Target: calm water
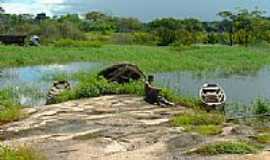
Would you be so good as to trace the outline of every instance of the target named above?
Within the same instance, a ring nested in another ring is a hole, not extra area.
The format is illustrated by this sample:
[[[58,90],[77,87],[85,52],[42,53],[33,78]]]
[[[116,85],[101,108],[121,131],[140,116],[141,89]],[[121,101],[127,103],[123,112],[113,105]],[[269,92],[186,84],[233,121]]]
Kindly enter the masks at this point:
[[[155,74],[156,84],[160,86],[172,89],[179,93],[189,96],[198,97],[199,88],[206,82],[220,84],[224,89],[228,98],[228,102],[234,102],[246,104],[250,104],[254,100],[259,97],[270,99],[270,67],[266,67],[258,71],[259,72],[243,75],[239,75],[235,74],[231,75],[224,75],[218,72],[212,73],[206,75],[202,74],[194,74],[190,72],[181,72],[159,73]],[[17,94],[17,98],[21,104],[33,106],[45,104],[46,95],[53,81],[49,76],[61,73],[70,74],[82,71],[95,71],[103,67],[100,63],[78,62],[61,65],[58,64],[54,65],[44,65],[15,68],[3,69],[0,73],[0,89],[11,87]],[[71,81],[74,87],[77,82]]]
[[[34,66],[15,68],[10,68],[1,70],[0,77],[0,89],[8,88],[12,88],[16,94],[17,98],[21,104],[25,105],[36,106],[45,104],[46,98],[47,93],[53,82],[52,76],[58,74],[70,74],[75,73],[81,71],[94,71],[98,69],[101,65],[98,63],[80,62],[71,63],[62,65],[58,64],[50,65],[44,65]],[[73,86],[77,82],[71,81]]]
[[[200,87],[205,83],[217,83],[221,85],[224,89],[226,93],[228,102],[248,104],[252,103],[255,99],[260,97],[263,98],[270,99],[270,68],[267,67],[262,69],[255,73],[240,75],[235,74],[231,75],[224,75],[220,73],[215,73],[204,75],[197,75],[190,72],[181,72],[165,73],[161,73],[155,74],[156,83],[160,86],[170,88],[174,90],[179,93],[181,93],[187,96],[198,96]]]

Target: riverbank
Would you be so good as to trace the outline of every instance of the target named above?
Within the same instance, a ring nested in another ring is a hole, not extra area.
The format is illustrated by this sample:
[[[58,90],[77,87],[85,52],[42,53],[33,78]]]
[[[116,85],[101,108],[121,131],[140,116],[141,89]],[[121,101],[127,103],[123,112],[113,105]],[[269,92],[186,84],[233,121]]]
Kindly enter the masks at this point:
[[[104,96],[67,102],[28,110],[29,117],[20,121],[0,126],[0,132],[1,144],[11,146],[23,144],[33,146],[47,156],[48,160],[72,160],[80,157],[80,160],[93,159],[99,160],[114,159],[122,160],[131,159],[144,159],[157,160],[166,159],[170,160],[175,159],[191,159],[198,160],[202,159],[217,160],[240,160],[244,158],[260,158],[263,160],[268,160],[269,156],[268,148],[267,144],[257,142],[253,137],[263,133],[247,126],[224,122],[221,116],[211,113],[195,112],[187,108],[180,106],[168,108],[163,108],[145,103],[142,97],[127,95],[115,95],[111,96]],[[221,129],[219,132],[211,132],[211,134],[205,134],[196,130],[190,130],[188,125],[195,127],[198,125],[220,125]],[[203,154],[199,152],[207,145],[214,148],[219,146],[215,144],[230,146],[225,149],[219,150],[214,154],[210,152],[203,153],[211,153],[211,155]],[[177,119],[177,124],[171,122],[175,116]],[[219,120],[214,122],[212,118],[218,116]],[[188,115],[192,119],[186,120],[184,115]],[[246,155],[246,153],[251,153],[251,155]]]
[[[23,66],[46,64],[63,63],[78,61],[88,61],[99,62],[109,64],[124,61],[128,61],[136,64],[142,68],[146,72],[152,73],[168,71],[215,71],[216,69],[220,69],[227,73],[242,73],[255,71],[266,65],[270,64],[270,56],[268,53],[270,50],[270,46],[258,47],[251,47],[247,48],[238,46],[231,47],[227,46],[215,45],[184,47],[161,47],[149,46],[127,45],[105,45],[99,48],[95,48],[87,47],[89,48],[55,47],[50,46],[32,47],[0,46],[0,68],[6,67]]]

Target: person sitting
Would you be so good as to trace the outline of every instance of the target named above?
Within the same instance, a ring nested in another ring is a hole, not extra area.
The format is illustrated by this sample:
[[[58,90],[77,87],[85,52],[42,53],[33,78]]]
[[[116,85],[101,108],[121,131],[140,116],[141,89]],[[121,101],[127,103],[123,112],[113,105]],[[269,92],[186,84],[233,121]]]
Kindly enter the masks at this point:
[[[169,106],[174,106],[175,104],[169,101],[164,97],[160,95],[160,94],[162,90],[161,88],[154,87],[152,84],[154,80],[154,76],[150,75],[149,74],[147,81],[145,81],[145,87],[144,85],[145,95],[145,101],[151,104],[156,104],[164,107]]]

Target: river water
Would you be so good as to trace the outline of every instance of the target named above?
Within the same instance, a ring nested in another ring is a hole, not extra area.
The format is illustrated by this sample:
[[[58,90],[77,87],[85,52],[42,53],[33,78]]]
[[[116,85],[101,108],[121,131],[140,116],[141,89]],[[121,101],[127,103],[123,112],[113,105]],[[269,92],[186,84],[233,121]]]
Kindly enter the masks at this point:
[[[155,73],[156,85],[169,88],[182,95],[194,97],[198,97],[199,88],[205,83],[218,83],[223,87],[227,95],[228,103],[235,103],[250,104],[259,97],[261,98],[270,99],[270,67],[266,67],[254,73],[242,75],[237,74],[225,75],[221,72],[217,72],[204,74],[196,74],[192,72],[179,72],[159,73]],[[72,74],[81,71],[93,72],[101,69],[103,65],[99,63],[87,62],[77,62],[73,63],[65,64],[44,65],[14,68],[2,69],[0,73],[0,89],[11,87],[16,92],[19,98],[19,102],[24,105],[28,105],[33,106],[45,104],[46,95],[53,81],[50,75],[61,74]],[[76,82],[72,81],[73,86]]]

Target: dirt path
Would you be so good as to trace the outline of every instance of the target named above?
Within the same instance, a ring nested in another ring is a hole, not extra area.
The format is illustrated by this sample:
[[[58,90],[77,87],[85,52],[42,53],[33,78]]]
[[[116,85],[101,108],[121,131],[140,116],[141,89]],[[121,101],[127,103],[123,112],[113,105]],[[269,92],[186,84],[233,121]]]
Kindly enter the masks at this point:
[[[49,160],[141,160],[187,160],[196,159],[201,160],[220,159],[224,159],[224,156],[216,157],[189,157],[183,156],[183,152],[205,142],[206,138],[197,134],[185,133],[182,128],[172,128],[169,124],[170,117],[185,111],[185,107],[167,108],[162,108],[145,103],[142,98],[134,96],[122,95],[120,96],[105,96],[101,97],[68,102],[59,104],[41,107],[37,109],[31,109],[27,112],[33,112],[31,116],[23,121],[17,122],[0,127],[0,138],[5,141],[1,142],[9,145],[28,144],[33,145],[40,149],[47,156]],[[267,152],[266,159],[262,156],[262,160],[268,160],[269,156]],[[230,158],[238,158],[234,156]]]

